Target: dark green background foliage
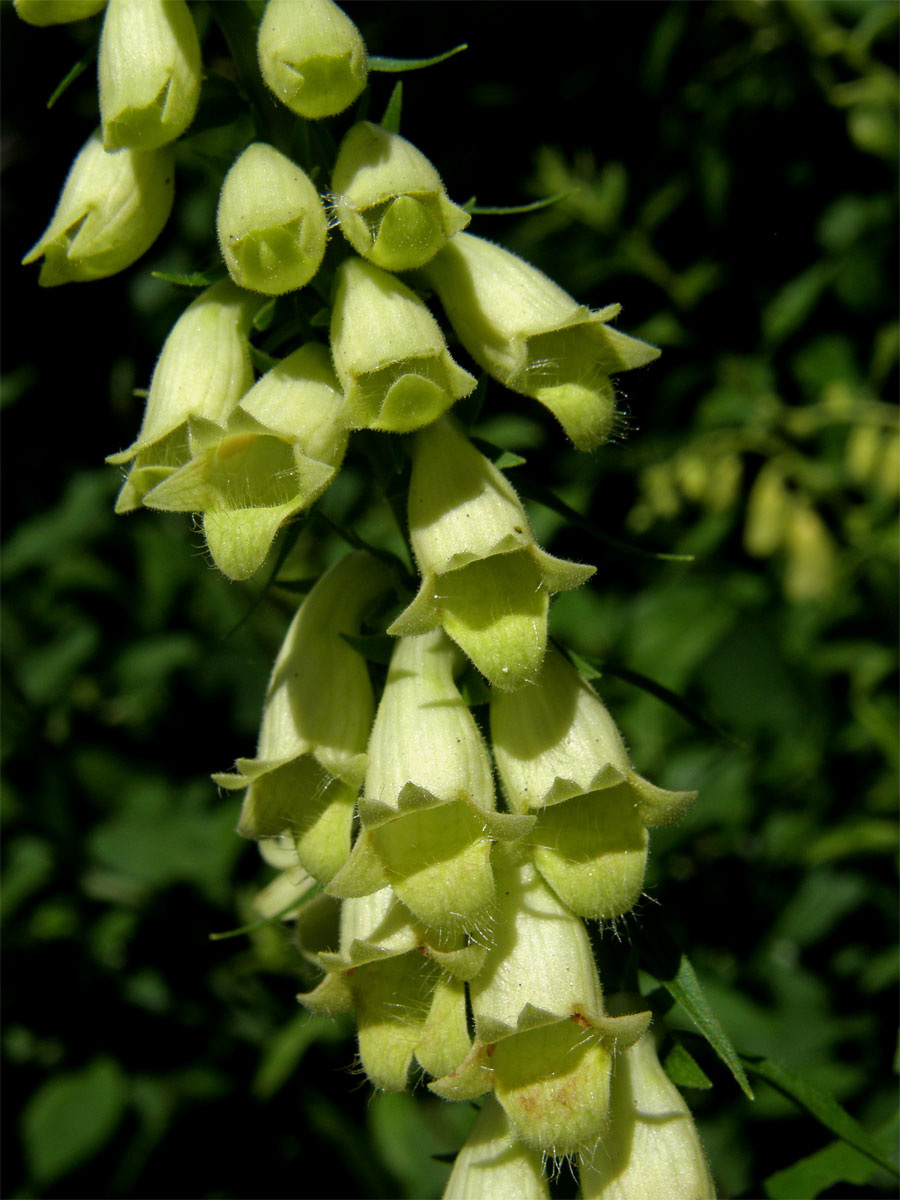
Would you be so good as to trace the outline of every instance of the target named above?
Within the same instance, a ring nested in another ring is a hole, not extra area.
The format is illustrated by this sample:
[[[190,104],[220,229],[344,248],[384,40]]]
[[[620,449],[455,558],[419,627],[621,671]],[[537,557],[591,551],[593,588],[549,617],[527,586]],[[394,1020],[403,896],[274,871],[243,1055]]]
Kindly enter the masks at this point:
[[[402,132],[435,161],[455,201],[510,206],[564,190],[568,199],[525,217],[476,217],[472,229],[520,251],[591,307],[622,301],[620,327],[662,345],[661,361],[624,379],[622,438],[590,457],[574,454],[542,408],[490,384],[477,433],[525,457],[510,479],[550,487],[587,519],[578,527],[534,502],[535,531],[554,553],[598,564],[595,582],[555,603],[552,633],[601,667],[600,690],[626,733],[637,768],[661,785],[700,789],[692,814],[655,835],[646,897],[634,914],[597,939],[610,990],[634,936],[647,941],[665,927],[688,953],[720,1021],[741,1054],[770,1057],[846,1107],[889,1157],[896,1155],[896,465],[896,3],[722,3],[347,4],[374,54],[428,55],[467,40],[469,52],[406,79]],[[188,521],[152,513],[112,517],[118,474],[101,460],[133,440],[156,353],[189,294],[150,276],[213,265],[216,191],[232,154],[244,141],[224,44],[204,4],[195,5],[209,78],[199,123],[179,148],[176,212],[158,245],[124,277],[44,292],[18,262],[47,221],[69,162],[97,120],[92,65],[48,113],[45,99],[97,35],[97,21],[48,31],[24,27],[3,4],[5,421],[3,683],[6,1195],[61,1197],[439,1196],[448,1167],[429,1157],[454,1151],[472,1120],[472,1107],[439,1104],[427,1092],[374,1098],[354,1076],[352,1031],[298,1011],[293,995],[311,980],[277,925],[215,943],[207,935],[252,919],[252,898],[271,873],[233,832],[239,800],[217,793],[207,774],[252,751],[267,671],[296,597],[275,588],[234,633],[261,588],[227,583],[212,570]],[[751,1104],[676,1004],[668,1012],[670,1068],[683,1080],[687,1048],[715,1086],[687,1088],[723,1197],[895,1196],[892,1178],[757,1076]],[[376,541],[398,544],[388,507],[353,454],[323,508]],[[731,737],[721,738],[623,677],[630,670],[670,688]],[[341,552],[335,535],[313,520],[297,547],[308,573]],[[695,557],[689,564],[627,554],[596,535]],[[374,76],[370,112],[382,113],[394,79]],[[760,516],[764,485],[776,480],[782,509]],[[666,995],[648,968],[641,983],[659,1013]],[[555,1189],[575,1194],[565,1169]]]

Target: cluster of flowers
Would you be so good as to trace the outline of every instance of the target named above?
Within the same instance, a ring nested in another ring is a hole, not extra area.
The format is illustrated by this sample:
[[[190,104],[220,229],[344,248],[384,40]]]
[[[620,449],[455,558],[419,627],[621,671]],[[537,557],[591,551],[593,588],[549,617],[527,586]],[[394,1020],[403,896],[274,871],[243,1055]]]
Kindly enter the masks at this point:
[[[200,513],[210,554],[227,577],[246,580],[260,568],[278,530],[317,500],[339,472],[353,430],[402,434],[412,463],[408,500],[409,538],[422,583],[386,631],[397,639],[377,704],[365,658],[353,643],[367,619],[394,599],[395,577],[382,560],[363,550],[339,560],[313,587],[292,622],[269,684],[257,754],[215,780],[226,789],[245,789],[239,828],[281,872],[260,899],[262,911],[293,916],[301,952],[326,972],[318,987],[300,1000],[315,1013],[355,1013],[362,1065],[377,1088],[406,1088],[414,1062],[432,1077],[431,1090],[448,1099],[488,1098],[451,1175],[447,1196],[546,1196],[545,1158],[578,1155],[585,1197],[707,1197],[714,1191],[689,1112],[657,1060],[648,1017],[626,998],[605,1003],[584,920],[612,921],[632,907],[642,891],[650,827],[679,816],[694,794],[664,791],[639,776],[602,701],[547,637],[549,597],[587,581],[594,568],[554,558],[536,544],[522,503],[502,472],[477,449],[449,408],[476,388],[476,378],[456,363],[421,292],[434,291],[461,345],[488,376],[548,407],[579,450],[607,439],[616,419],[612,374],[651,362],[657,350],[612,328],[618,305],[592,313],[510,252],[464,231],[471,214],[449,201],[437,171],[418,149],[390,129],[363,120],[349,128],[338,149],[327,194],[283,151],[262,140],[246,146],[223,181],[215,224],[228,276],[194,299],[172,329],[156,365],[138,438],[108,461],[129,466],[116,510],[146,507]],[[107,0],[99,52],[101,126],[75,160],[49,228],[24,261],[43,259],[42,284],[101,278],[135,261],[157,237],[174,199],[171,143],[187,129],[197,108],[202,72],[198,38],[185,0]],[[258,69],[271,92],[298,116],[313,120],[343,112],[366,86],[368,63],[360,32],[331,0],[269,0],[257,32]],[[308,340],[254,382],[249,335],[262,303],[304,287],[320,272],[333,222],[347,243],[333,276],[329,345]],[[507,810],[499,812],[490,752],[456,684],[468,659],[490,684],[490,743]],[[94,14],[104,0],[14,0],[22,18],[41,24]]]

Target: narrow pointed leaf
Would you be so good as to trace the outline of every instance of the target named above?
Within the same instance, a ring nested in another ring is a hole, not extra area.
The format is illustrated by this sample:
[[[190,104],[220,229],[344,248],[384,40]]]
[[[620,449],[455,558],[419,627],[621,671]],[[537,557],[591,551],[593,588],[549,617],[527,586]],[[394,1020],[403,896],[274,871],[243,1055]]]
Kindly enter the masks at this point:
[[[861,1152],[896,1177],[900,1177],[900,1169],[881,1150],[877,1143],[847,1111],[830,1095],[776,1061],[763,1057],[740,1055],[741,1060],[747,1070],[765,1080],[773,1087],[810,1114],[840,1139]]]
[[[469,48],[467,43],[462,43],[444,53],[428,58],[406,59],[387,56],[369,56],[368,63],[370,71],[393,72],[401,72],[421,69],[435,65]]]

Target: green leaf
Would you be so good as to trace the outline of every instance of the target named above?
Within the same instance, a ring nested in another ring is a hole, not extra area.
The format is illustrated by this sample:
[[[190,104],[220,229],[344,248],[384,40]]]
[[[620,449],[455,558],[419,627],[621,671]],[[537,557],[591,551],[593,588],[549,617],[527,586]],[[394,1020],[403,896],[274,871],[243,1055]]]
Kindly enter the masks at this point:
[[[691,1087],[706,1090],[712,1088],[713,1084],[692,1055],[681,1043],[676,1042],[664,1060],[664,1068],[670,1079],[679,1087]]]
[[[761,320],[763,336],[767,342],[777,344],[782,342],[803,325],[818,303],[823,291],[831,280],[832,270],[830,264],[818,263],[784,285],[763,310]]]
[[[763,1184],[766,1196],[773,1200],[814,1200],[824,1191],[839,1183],[849,1183],[859,1186],[867,1184],[877,1169],[872,1160],[843,1141],[836,1141],[821,1150],[766,1178]]]
[[[277,297],[273,297],[265,302],[257,312],[253,319],[253,328],[262,332],[267,330],[271,325],[274,319],[277,300]]]
[[[741,1061],[750,1072],[764,1079],[773,1087],[810,1114],[839,1138],[894,1175],[900,1178],[900,1170],[881,1150],[877,1143],[847,1111],[830,1095],[772,1059],[741,1054]]]
[[[94,39],[92,43],[81,57],[70,69],[51,94],[47,101],[46,108],[51,109],[70,86],[93,63],[97,56],[98,40]]]
[[[553,205],[575,194],[580,189],[569,189],[524,205],[512,206],[492,206],[484,207],[475,205],[474,199],[463,206],[469,212],[474,215],[514,215],[530,213]]]
[[[725,1064],[748,1099],[755,1099],[740,1058],[708,1002],[690,960],[680,949],[663,926],[657,923],[653,928],[646,924],[636,928],[634,940],[643,963],[681,1006],[721,1060]]]
[[[402,106],[402,81],[398,81],[395,85],[381,121],[381,127],[390,133],[399,134]]]
[[[263,373],[268,371],[277,365],[280,360],[278,358],[266,353],[251,343],[249,347],[250,355],[254,367]]]
[[[98,1152],[113,1134],[123,1114],[126,1100],[126,1081],[118,1065],[109,1058],[98,1058],[82,1070],[49,1080],[34,1093],[26,1105],[22,1120],[24,1147],[31,1175],[41,1186],[52,1183]]]
[[[274,925],[291,915],[295,914],[298,909],[323,891],[323,885],[319,883],[313,883],[302,895],[293,899],[282,909],[270,916],[261,917],[240,927],[225,931],[210,933],[208,937],[210,941],[216,942],[233,939],[256,931],[267,925]]]
[[[526,464],[527,460],[522,456],[510,451],[503,451],[494,462],[495,466],[502,470]]]
[[[435,65],[448,59],[468,48],[468,43],[463,43],[441,54],[428,58],[406,59],[383,56],[370,56],[368,61],[370,71],[390,72],[401,72],[420,69]]]

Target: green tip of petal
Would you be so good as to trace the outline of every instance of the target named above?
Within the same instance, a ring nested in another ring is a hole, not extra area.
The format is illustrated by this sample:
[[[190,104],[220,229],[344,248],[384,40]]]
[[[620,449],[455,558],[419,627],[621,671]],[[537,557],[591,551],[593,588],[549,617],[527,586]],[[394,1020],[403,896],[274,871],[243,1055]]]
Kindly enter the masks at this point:
[[[492,1059],[495,1095],[506,1113],[517,1137],[526,1144],[547,1154],[559,1157],[592,1146],[601,1135],[608,1118],[613,1054],[589,1028],[573,1018],[515,1034],[496,1043]]]
[[[546,649],[549,596],[543,585],[538,565],[526,550],[475,561],[438,579],[439,595],[435,597],[445,631],[456,642],[493,686],[505,690],[514,690],[537,675]]]

